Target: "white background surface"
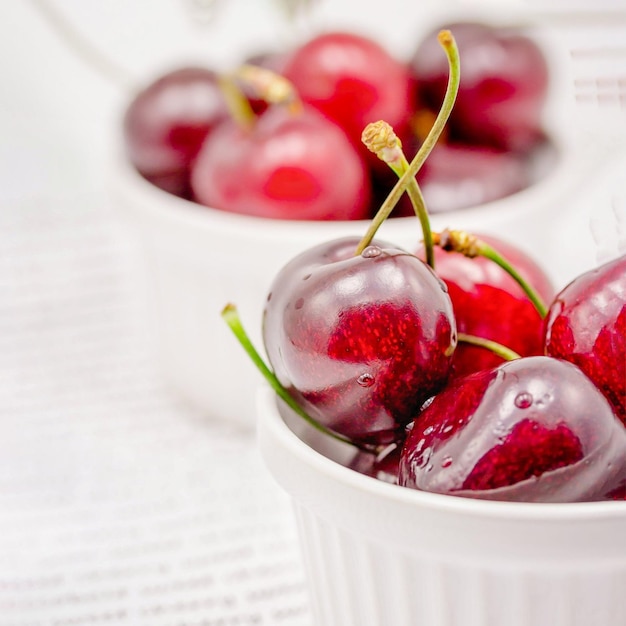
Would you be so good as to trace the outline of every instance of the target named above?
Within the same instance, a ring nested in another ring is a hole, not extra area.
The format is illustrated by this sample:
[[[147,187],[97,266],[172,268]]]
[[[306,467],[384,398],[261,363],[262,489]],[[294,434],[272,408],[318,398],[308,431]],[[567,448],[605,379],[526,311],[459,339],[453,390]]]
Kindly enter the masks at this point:
[[[110,217],[106,188],[106,160],[117,138],[117,118],[128,96],[127,86],[95,69],[52,27],[35,1],[3,2],[0,7],[0,409],[0,626],[156,625],[185,626],[310,625],[294,527],[288,502],[269,479],[258,459],[252,434],[206,420],[164,389],[153,364],[153,344],[143,321],[146,315],[134,244]],[[566,116],[592,156],[588,180],[578,182],[577,200],[543,259],[559,284],[624,246],[626,141],[626,12],[590,19],[547,18],[568,60],[563,79]],[[116,76],[137,84],[170,63],[204,56],[219,65],[234,62],[244,52],[292,37],[270,0],[226,2],[207,27],[191,21],[193,1],[50,0],[73,28],[118,68]],[[384,21],[355,2],[320,3],[319,21],[354,19],[366,29],[376,30],[400,53],[410,42],[410,21],[397,18],[403,2],[387,2]]]

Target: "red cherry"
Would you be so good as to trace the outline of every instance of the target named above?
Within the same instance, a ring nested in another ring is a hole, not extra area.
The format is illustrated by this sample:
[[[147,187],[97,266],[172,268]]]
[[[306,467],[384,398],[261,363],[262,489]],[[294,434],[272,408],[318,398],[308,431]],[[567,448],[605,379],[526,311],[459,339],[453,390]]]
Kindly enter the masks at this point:
[[[626,255],[623,255],[577,277],[555,296],[546,317],[545,334],[545,351],[548,355],[569,361],[580,367],[605,395],[619,419],[626,425]]]
[[[458,252],[447,252],[435,247],[435,266],[437,274],[447,284],[455,315],[458,332],[489,339],[506,346],[522,356],[543,355],[543,320],[533,304],[517,282],[503,269],[491,260],[481,256],[469,258]],[[509,242],[492,236],[480,235],[479,238],[490,245],[509,261],[545,302],[549,302],[554,294],[551,280],[540,266],[520,248]],[[459,377],[477,371],[494,367],[502,363],[501,358],[486,349],[460,342],[453,357],[452,376]],[[417,256],[423,256],[423,252],[419,251]]]
[[[462,61],[461,81],[454,108],[448,123],[448,129],[452,138],[474,144],[487,144],[501,149],[526,150],[542,139],[541,124],[549,81],[548,66],[543,52],[534,41],[514,28],[506,28],[471,22],[456,22],[446,27],[454,34]],[[411,65],[418,89],[418,100],[436,112],[440,106],[449,76],[446,61],[440,53],[436,36],[438,29],[426,36],[416,49]]]
[[[492,370],[479,372],[453,382],[431,402],[414,421],[402,451],[399,470],[399,484],[426,491],[478,498],[540,502],[563,502],[601,499],[622,480],[626,472],[626,431],[613,414],[606,399],[580,369],[570,363],[547,357],[540,356],[517,359]]]
[[[332,32],[318,35],[294,51],[287,60],[282,74],[293,83],[303,101],[311,104],[342,127],[367,160],[378,169],[387,168],[361,144],[361,133],[368,123],[385,119],[400,135],[407,124],[414,109],[414,91],[410,74],[407,66],[389,54],[382,46],[368,38],[354,33],[342,32]]]
[[[208,68],[188,67],[175,70],[164,75],[137,94],[126,111],[123,124],[125,144],[131,162],[145,178],[166,191],[184,197],[189,197],[189,185],[190,167],[207,135],[217,124],[228,116],[226,104],[217,82],[217,74]]]
[[[370,186],[364,163],[339,128],[309,106],[295,113],[285,106],[272,106],[259,117],[252,129],[242,128],[233,121],[226,121],[211,133],[198,156],[192,172],[192,187],[195,199],[205,205],[232,212],[270,218],[300,220],[347,220],[365,218],[369,214]]]
[[[361,255],[354,255],[359,239],[344,238],[316,246],[294,258],[275,276],[264,314],[263,337],[268,357],[277,377],[313,419],[356,442],[386,443],[396,439],[404,426],[423,402],[445,384],[456,339],[455,325],[450,300],[443,284],[426,264],[413,255],[387,244],[379,243],[367,247]]]

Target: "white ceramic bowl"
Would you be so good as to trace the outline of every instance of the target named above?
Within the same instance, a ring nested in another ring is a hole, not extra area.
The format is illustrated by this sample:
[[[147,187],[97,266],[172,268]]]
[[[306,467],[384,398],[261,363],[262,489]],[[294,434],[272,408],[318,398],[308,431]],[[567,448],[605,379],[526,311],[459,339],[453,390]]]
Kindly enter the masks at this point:
[[[120,150],[114,157],[110,170],[110,187],[113,207],[132,228],[146,260],[146,282],[152,294],[152,306],[157,318],[158,349],[164,376],[182,395],[213,417],[235,419],[250,425],[254,415],[253,390],[258,382],[258,375],[220,317],[220,311],[227,302],[235,303],[254,342],[260,346],[262,310],[269,286],[275,274],[292,256],[317,243],[346,235],[362,236],[367,231],[368,222],[287,222],[235,215],[201,206],[165,193],[145,181],[133,168]],[[550,172],[530,187],[509,197],[474,208],[432,216],[433,228],[438,231],[446,226],[508,237],[549,267],[552,250],[550,245],[554,225],[567,213],[568,199],[584,181],[588,158],[584,158],[564,115],[549,114],[560,109],[551,105],[545,124],[550,131],[559,157]],[[413,249],[421,238],[420,226],[416,217],[390,219],[379,232],[379,238]]]
[[[275,392],[262,385],[258,394],[258,438],[262,456],[272,475],[292,498],[316,626],[622,626],[626,623],[626,502],[606,502],[563,504],[534,504],[485,501],[415,491],[366,476],[344,466],[352,454],[350,449],[304,426],[300,418],[289,416],[289,427],[279,412]]]

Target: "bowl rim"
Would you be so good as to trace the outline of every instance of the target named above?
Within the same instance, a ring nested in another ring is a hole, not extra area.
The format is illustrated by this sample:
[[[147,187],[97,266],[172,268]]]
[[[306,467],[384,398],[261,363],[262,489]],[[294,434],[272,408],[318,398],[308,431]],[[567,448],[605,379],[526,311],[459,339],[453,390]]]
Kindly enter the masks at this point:
[[[580,522],[604,520],[623,520],[626,524],[626,502],[616,501],[605,501],[562,503],[528,503],[477,499],[419,491],[382,481],[355,471],[329,458],[305,442],[286,424],[278,408],[278,395],[264,382],[257,390],[258,429],[274,442],[280,444],[294,462],[304,464],[309,470],[323,475],[330,480],[339,482],[349,489],[362,492],[378,499],[410,507],[426,507],[436,512],[484,518],[526,522]],[[272,467],[271,458],[265,458],[266,464]],[[265,456],[262,445],[261,454]]]
[[[552,36],[554,28],[550,22],[543,20],[541,14],[507,2],[505,10],[491,3],[487,6],[476,5],[451,8],[434,3],[425,14],[421,30],[422,34],[453,19],[457,21],[481,21],[496,26],[514,26],[526,32],[542,50],[549,66],[550,82],[541,120],[541,128],[555,151],[555,161],[550,170],[527,187],[507,196],[475,206],[448,212],[429,214],[433,222],[453,222],[459,218],[472,224],[480,222],[494,210],[505,213],[513,220],[527,213],[526,205],[555,203],[583,177],[593,156],[574,131],[568,114],[570,110],[562,71],[569,61],[568,50]],[[287,234],[298,237],[301,231],[319,238],[330,228],[340,236],[344,234],[365,233],[371,219],[349,220],[286,220],[231,213],[176,196],[160,189],[145,179],[131,164],[121,131],[126,111],[134,94],[118,103],[115,119],[118,131],[109,149],[108,187],[115,190],[116,195],[132,196],[132,207],[161,221],[202,232],[237,233],[243,240],[247,235],[246,230],[252,230],[256,239],[273,241]],[[409,220],[415,221],[415,216],[389,218],[381,228],[381,237],[404,233]],[[269,223],[272,228],[264,228]]]
[[[236,233],[240,238],[251,237],[271,241],[287,236],[301,233],[319,237],[325,235],[329,229],[338,236],[344,234],[365,233],[372,218],[355,220],[300,220],[272,219],[251,215],[238,214],[206,206],[189,199],[182,198],[161,189],[143,177],[132,164],[123,146],[121,138],[117,138],[119,143],[109,156],[109,164],[107,169],[108,187],[118,199],[122,197],[127,200],[125,208],[180,227],[186,227],[197,232],[211,232]],[[558,126],[547,135],[555,152],[554,163],[549,171],[531,185],[513,194],[475,206],[448,212],[430,213],[431,222],[438,223],[459,221],[473,223],[492,219],[495,210],[498,224],[502,213],[507,221],[528,213],[536,212],[538,206],[557,200],[578,178],[578,173],[583,171],[585,160],[576,147],[575,138]],[[415,215],[387,219],[381,227],[381,237],[387,237],[406,232],[407,224],[416,224],[416,234],[419,230]]]

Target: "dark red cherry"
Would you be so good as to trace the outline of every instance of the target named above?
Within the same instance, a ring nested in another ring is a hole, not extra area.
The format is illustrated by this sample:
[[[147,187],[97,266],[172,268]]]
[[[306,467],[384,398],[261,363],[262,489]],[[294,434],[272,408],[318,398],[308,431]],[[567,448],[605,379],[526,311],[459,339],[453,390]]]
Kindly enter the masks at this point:
[[[365,218],[369,215],[370,185],[364,163],[342,131],[335,125],[311,107],[305,107],[295,112],[284,105],[271,107],[258,118],[252,128],[243,128],[234,121],[227,120],[211,133],[198,156],[192,172],[192,186],[194,197],[199,203],[226,211],[269,218],[299,220],[348,220]]]
[[[543,320],[533,304],[517,282],[503,269],[491,260],[481,256],[469,258],[457,252],[447,252],[435,247],[435,267],[438,275],[447,285],[452,302],[459,333],[464,333],[495,341],[508,347],[522,356],[543,355]],[[509,261],[545,302],[550,302],[555,292],[551,281],[540,265],[519,247],[503,239],[480,234],[479,238],[490,245]],[[494,367],[502,363],[502,358],[487,349],[460,342],[457,347],[453,360],[451,376],[458,377],[477,371]],[[419,250],[417,255],[423,257],[423,251]]]
[[[451,138],[463,142],[489,145],[502,149],[525,151],[542,139],[542,119],[549,83],[549,72],[545,56],[537,44],[519,30],[474,22],[458,22],[447,25],[455,37],[459,51],[462,68],[459,89],[454,107],[447,126]],[[418,91],[418,100],[434,111],[438,111],[447,85],[448,73],[446,58],[441,55],[436,36],[440,29],[436,29],[427,35],[419,44],[412,59],[411,65]]]
[[[131,162],[144,177],[162,189],[182,197],[189,197],[189,185],[190,167],[208,133],[220,122],[228,116],[228,111],[214,71],[198,67],[188,67],[171,71],[150,84],[137,95],[126,110],[123,125],[125,145]]]
[[[479,372],[453,382],[433,400],[413,422],[401,454],[399,473],[399,484],[421,490],[468,497],[533,502],[565,502],[603,499],[626,476],[626,431],[616,418],[605,398],[580,369],[568,362],[538,355],[511,361],[492,370]]]
[[[545,333],[545,350],[548,355],[570,361],[580,367],[605,395],[620,420],[626,427],[626,255],[623,255],[577,277],[555,296],[546,318]]]
[[[313,419],[357,442],[385,443],[396,440],[404,426],[423,402],[445,384],[456,339],[456,332],[451,303],[444,285],[426,264],[416,257],[391,245],[380,242],[366,248],[360,256],[354,254],[359,242],[357,238],[345,238],[315,246],[296,257],[281,270],[274,280],[264,314],[263,338],[269,360],[278,378]]]
[[[370,38],[355,33],[343,32],[325,32],[313,38],[295,50],[286,61],[283,71],[284,76],[292,82],[303,100],[315,107],[342,127],[367,160],[378,168],[387,168],[361,142],[361,134],[368,123],[383,120],[389,123],[397,133],[401,134],[415,107],[412,80],[407,66]],[[439,55],[446,59],[440,48]]]

